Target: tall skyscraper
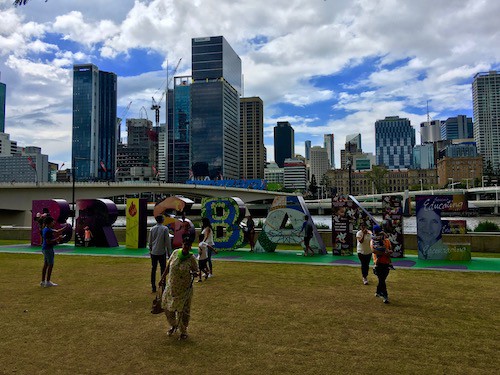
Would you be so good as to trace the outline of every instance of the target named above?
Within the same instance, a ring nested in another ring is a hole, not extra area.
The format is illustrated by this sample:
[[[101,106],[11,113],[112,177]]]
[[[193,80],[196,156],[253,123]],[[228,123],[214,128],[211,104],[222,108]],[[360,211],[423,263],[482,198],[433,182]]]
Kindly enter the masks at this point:
[[[246,179],[264,179],[265,155],[263,128],[263,101],[258,97],[240,98],[240,169],[241,173],[240,177]]]
[[[433,120],[428,122],[423,122],[420,124],[421,144],[437,142],[445,138],[441,137],[441,120]]]
[[[326,150],[328,155],[328,159],[330,164],[330,169],[335,168],[335,155],[334,150],[335,152],[334,145],[334,134],[325,134],[324,137],[324,147]]]
[[[441,140],[465,139],[473,138],[473,123],[472,118],[468,117],[464,115],[457,115],[459,116],[449,118],[441,123],[440,129]]]
[[[310,178],[311,180],[313,175],[315,176],[316,184],[319,185],[321,184],[323,177],[327,171],[331,169],[330,159],[328,153],[326,149],[319,146],[315,146],[311,148],[310,171]]]
[[[73,65],[73,100],[72,153],[75,171],[75,179],[80,180],[113,180],[116,166],[117,138],[117,77],[114,73],[99,71],[98,67],[92,64]]]
[[[241,60],[223,36],[215,36],[211,37],[197,38],[192,39],[192,76],[193,82],[191,86],[191,157],[192,169],[195,177],[208,176],[213,179],[222,177],[226,179],[238,179],[240,175],[240,126],[239,122],[240,118]]]
[[[168,144],[168,174],[167,182],[184,183],[189,179],[190,161],[190,144],[191,122],[191,84],[192,80],[190,76],[180,76],[174,78],[174,82],[172,112],[172,121],[169,121]]]
[[[306,160],[310,160],[311,141],[310,140],[306,140],[305,143],[305,158]]]
[[[413,148],[415,145],[415,130],[411,125],[410,120],[406,118],[399,118],[399,116],[389,116],[382,120],[375,121],[375,133],[376,159],[378,165],[384,165],[389,169],[408,169],[412,167],[412,162]]]
[[[293,158],[295,153],[294,144],[294,130],[291,125],[287,120],[282,122],[277,122],[277,124],[274,128],[274,155],[276,164],[281,168],[283,168],[285,159],[289,158]]]
[[[479,73],[475,75],[472,86],[473,98],[473,107],[474,121],[473,130],[478,152],[483,156],[483,167],[487,168],[490,164],[494,171],[500,171],[500,73],[496,71],[491,71],[487,73]]]
[[[0,82],[0,133],[5,133],[5,117],[6,97],[6,84]]]

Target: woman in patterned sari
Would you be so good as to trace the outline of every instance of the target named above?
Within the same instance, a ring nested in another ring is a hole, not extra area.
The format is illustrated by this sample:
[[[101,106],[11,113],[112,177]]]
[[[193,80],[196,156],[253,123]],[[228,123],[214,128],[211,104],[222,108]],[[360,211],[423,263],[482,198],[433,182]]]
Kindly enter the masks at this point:
[[[194,278],[199,272],[197,263],[194,255],[190,253],[191,247],[191,241],[189,236],[183,236],[183,242],[182,249],[174,251],[168,260],[165,271],[160,281],[161,286],[167,284],[162,296],[162,306],[165,310],[165,314],[168,322],[171,326],[167,333],[170,337],[179,328],[180,333],[180,340],[187,339],[187,330],[189,322],[191,302],[193,293],[192,284]]]

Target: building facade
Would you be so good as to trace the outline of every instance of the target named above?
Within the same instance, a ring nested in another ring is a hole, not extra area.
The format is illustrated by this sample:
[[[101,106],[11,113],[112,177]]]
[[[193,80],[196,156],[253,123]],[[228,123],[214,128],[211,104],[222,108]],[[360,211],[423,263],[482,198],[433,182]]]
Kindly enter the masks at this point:
[[[430,190],[438,187],[437,169],[419,170],[409,169],[411,170],[388,170],[387,174],[382,181],[383,191],[376,191],[375,186],[369,178],[367,171],[355,171],[351,173],[352,188],[351,191],[354,196],[375,194],[380,193],[403,192],[406,190],[417,190],[422,187]],[[336,169],[327,172],[327,176],[330,180],[331,187],[337,189],[337,194],[349,194],[349,171],[345,169]]]
[[[315,176],[316,184],[319,185],[321,184],[323,177],[327,171],[331,169],[330,159],[326,149],[319,146],[315,146],[311,148],[310,171],[310,176],[309,180],[311,180],[313,175]]]
[[[294,130],[291,125],[288,121],[279,121],[274,128],[274,156],[276,164],[281,168],[285,167],[284,166],[285,159],[289,158],[293,158],[295,156],[294,139]]]
[[[464,115],[457,115],[459,116],[449,118],[441,123],[440,131],[441,139],[444,140],[465,139],[474,137],[473,132],[473,123],[472,118],[468,117]]]
[[[473,112],[474,118],[473,127],[474,139],[476,143],[478,151],[483,158],[483,167],[487,168],[489,164],[496,172],[500,171],[500,73],[496,71],[491,71],[487,73],[477,73],[474,77],[472,85],[473,103]]]
[[[415,145],[415,130],[411,125],[410,120],[406,118],[399,118],[399,116],[389,116],[382,120],[375,121],[375,138],[376,156],[377,164],[386,166],[389,169],[408,169],[412,168],[412,162],[413,148]]]
[[[17,142],[10,139],[10,135],[6,133],[0,133],[0,157],[3,156],[11,156],[15,155],[18,151],[18,149]]]
[[[307,161],[310,160],[311,141],[310,140],[306,140],[305,143],[305,158]]]
[[[413,150],[413,165],[415,169],[432,169],[436,167],[435,158],[435,147],[434,143],[425,143],[420,145],[416,145]]]
[[[191,86],[192,78],[189,76],[174,77],[174,84],[173,95],[174,99],[173,108],[173,129],[171,139],[169,145],[172,151],[169,161],[169,176],[167,181],[177,183],[183,183],[189,179],[190,175],[190,143],[191,121]]]
[[[421,144],[429,143],[433,143],[441,140],[441,120],[433,120],[428,122],[423,122],[420,124]]]
[[[152,160],[156,151],[155,133],[151,121],[147,119],[127,119],[126,123],[127,131],[127,144],[118,144],[117,160],[116,180],[123,181],[151,181],[154,175],[152,169]],[[139,170],[144,172],[142,176],[137,175]],[[134,169],[132,168],[141,167],[141,170]]]
[[[465,186],[473,187],[478,186],[482,178],[483,164],[483,160],[481,156],[474,157],[446,157],[442,158],[437,161],[437,171],[439,178],[438,183],[440,187],[453,186],[452,184],[461,182]]]
[[[268,163],[265,169],[264,170],[264,177],[268,184],[270,183],[274,183],[279,184],[283,186],[284,184],[284,168],[280,168],[276,163]]]
[[[305,191],[307,187],[307,176],[306,165],[305,161],[300,159],[294,158],[288,158],[284,160],[284,188],[296,191]]]
[[[37,183],[44,182],[48,182],[50,178],[48,156],[41,153],[41,149],[38,147],[30,146],[21,149],[14,155],[0,157],[0,182],[9,182],[13,183],[20,182]]]
[[[100,71],[94,64],[73,65],[73,114],[72,137],[72,159],[74,164],[76,180],[113,180],[116,166],[117,138],[117,74]]]
[[[335,167],[335,157],[334,138],[334,134],[324,134],[324,147],[326,150],[328,155],[328,159],[330,164],[330,169],[336,168]]]
[[[263,103],[260,97],[251,97],[247,98],[240,98],[240,168],[241,174],[240,178],[245,179],[260,179],[264,178],[265,154],[263,128],[264,124],[263,115]]]
[[[191,92],[191,143],[190,158],[192,166],[192,171],[195,177],[208,176],[212,179],[220,178],[229,179],[240,179],[240,123],[241,60],[223,36],[196,38],[192,39],[192,83],[190,88]]]

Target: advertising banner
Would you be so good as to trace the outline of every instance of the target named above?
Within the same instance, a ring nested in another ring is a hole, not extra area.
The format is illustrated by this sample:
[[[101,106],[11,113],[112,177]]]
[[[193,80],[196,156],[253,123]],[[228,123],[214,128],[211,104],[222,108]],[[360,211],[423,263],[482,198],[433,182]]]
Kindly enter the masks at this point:
[[[352,223],[354,218],[357,217],[357,205],[345,195],[341,195],[339,196],[332,197],[332,247],[332,254],[337,255],[348,256],[353,254],[353,237],[351,234],[353,230]]]
[[[147,199],[132,198],[128,198],[126,202],[126,247],[133,249],[145,248],[147,241]]]
[[[404,257],[404,245],[403,222],[403,201],[402,196],[384,195],[382,197],[383,223],[383,229],[391,243],[391,245],[393,252],[392,257]]]
[[[416,195],[416,211],[417,231],[418,253],[419,259],[429,259],[470,260],[470,245],[466,244],[447,244],[443,242],[442,233],[448,233],[452,234],[458,231],[464,231],[464,223],[460,224],[459,221],[441,221],[441,212],[457,212],[466,211],[468,206],[465,195]]]

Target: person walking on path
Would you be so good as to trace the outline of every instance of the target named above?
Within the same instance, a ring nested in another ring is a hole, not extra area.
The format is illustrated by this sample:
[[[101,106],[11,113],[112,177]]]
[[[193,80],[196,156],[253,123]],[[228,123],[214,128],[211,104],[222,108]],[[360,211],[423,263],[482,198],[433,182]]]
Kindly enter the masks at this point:
[[[357,254],[361,264],[361,269],[363,284],[366,285],[369,283],[367,278],[369,270],[369,266],[372,255],[372,251],[370,242],[372,233],[367,228],[365,223],[360,223],[360,230],[356,233],[357,245]]]
[[[255,223],[251,215],[247,215],[246,228],[246,232],[247,240],[250,246],[250,252],[254,252],[255,240]]]
[[[178,328],[180,331],[180,340],[187,339],[187,330],[190,318],[190,310],[193,293],[192,283],[199,270],[195,257],[191,252],[191,242],[189,236],[184,236],[183,239],[182,249],[176,250],[171,255],[168,260],[165,271],[162,275],[160,282],[160,286],[166,286],[162,296],[162,303],[168,323],[170,324],[170,328],[167,332],[167,336],[172,336]]]
[[[309,220],[309,216],[305,214],[304,219],[304,220],[300,233],[304,232],[304,256],[307,256],[309,251],[311,252],[311,256],[313,256],[315,252],[311,249],[310,244],[310,240],[312,239],[313,235],[313,228],[312,224]]]
[[[374,243],[373,238],[370,242],[373,253],[374,268],[374,272],[378,278],[378,283],[376,292],[375,296],[382,298],[384,303],[389,303],[386,281],[390,271],[391,262],[390,255],[392,251],[390,242],[387,238],[383,241],[385,249],[377,248]],[[373,233],[377,233],[381,232],[381,228],[376,225],[373,229]]]
[[[217,250],[215,249],[215,245],[213,237],[213,229],[210,222],[208,218],[204,217],[202,220],[202,230],[200,236],[201,240],[199,243],[199,247],[207,246],[207,254],[208,256],[207,261],[209,273],[208,277],[213,277],[212,254],[213,253],[217,254]]]
[[[151,228],[149,235],[149,248],[152,268],[151,269],[151,280],[152,292],[156,293],[156,275],[158,262],[160,265],[160,271],[162,276],[166,267],[166,260],[170,255],[172,249],[169,231],[167,227],[163,225],[164,218],[162,214],[155,217],[155,219],[157,224]]]
[[[54,264],[54,245],[60,242],[63,236],[57,234],[62,232],[65,228],[64,226],[57,230],[53,229],[55,224],[55,220],[51,216],[47,216],[44,220],[44,225],[42,232],[42,252],[44,256],[44,264],[42,270],[42,281],[40,282],[40,286],[45,287],[49,287],[58,286],[58,284],[52,282],[51,277]]]

